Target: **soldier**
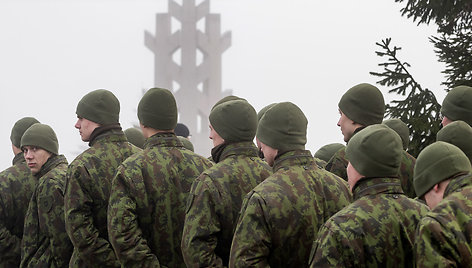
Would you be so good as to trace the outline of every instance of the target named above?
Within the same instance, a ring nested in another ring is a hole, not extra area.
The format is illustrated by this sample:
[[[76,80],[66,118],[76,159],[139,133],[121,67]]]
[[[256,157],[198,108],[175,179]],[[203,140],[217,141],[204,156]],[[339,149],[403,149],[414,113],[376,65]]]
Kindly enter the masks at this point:
[[[472,127],[463,121],[459,120],[450,123],[439,131],[438,130],[437,137],[436,141],[443,141],[452,144],[456,146],[463,151],[472,163]]]
[[[347,184],[344,180],[325,170],[318,168],[310,151],[305,149],[306,140],[307,120],[304,114],[295,104],[288,102],[281,102],[267,110],[258,125],[256,136],[260,143],[267,163],[272,166],[273,174],[267,178],[250,192],[243,202],[238,223],[236,227],[230,254],[230,267],[268,266],[279,267],[306,267],[312,243],[322,223],[339,210],[350,203],[351,197]]]
[[[314,155],[315,158],[319,164],[320,167],[325,168],[327,163],[336,152],[345,147],[345,145],[338,143],[331,143],[323,146],[316,151]]]
[[[0,173],[0,267],[18,267],[21,259],[21,241],[23,234],[24,219],[28,206],[29,201],[36,186],[37,180],[32,174],[25,161],[23,152],[21,150],[21,138],[26,129],[35,123],[39,123],[39,121],[32,117],[24,117],[17,121],[12,128],[10,138],[14,155],[12,166],[8,168]]]
[[[330,218],[320,229],[312,250],[310,261],[310,267],[413,267],[413,244],[415,233],[415,229],[419,221],[428,211],[427,206],[404,195],[397,175],[401,160],[402,148],[401,138],[390,128],[382,124],[377,124],[368,127],[357,133],[349,142],[346,149],[346,155],[349,160],[347,171],[349,185],[354,196],[354,202]]]
[[[124,135],[125,134],[128,141],[139,148],[143,149],[145,141],[144,135],[140,129],[134,127],[130,127],[124,131]]]
[[[413,185],[413,176],[416,159],[406,151],[408,147],[410,141],[409,130],[408,126],[400,119],[395,118],[393,119],[384,120],[382,123],[386,125],[395,131],[401,138],[403,147],[401,163],[399,171],[399,175],[404,193],[411,198],[415,198],[416,194]]]
[[[216,164],[202,173],[193,183],[188,203],[182,240],[182,251],[187,267],[227,267],[228,263],[233,233],[244,196],[271,174],[271,169],[263,160],[258,157],[258,150],[253,142],[257,127],[257,114],[253,107],[245,100],[235,100],[225,102],[215,107],[209,115],[210,129],[210,138],[213,142],[212,157]]]
[[[462,86],[458,86],[449,91],[443,101],[441,109],[441,114],[444,116],[441,123],[443,127],[452,122],[457,120],[461,120],[465,122],[470,125],[472,125],[472,87],[463,85]]]
[[[345,141],[347,144],[354,135],[367,126],[381,123],[384,116],[385,108],[385,104],[383,96],[379,89],[371,84],[363,83],[350,88],[342,97],[338,104],[340,116],[340,118],[337,124],[341,129]],[[348,163],[345,154],[345,148],[341,148],[338,152],[336,152],[326,165],[326,170],[327,170],[339,176],[345,180],[347,180],[347,175],[346,170]]]
[[[432,210],[422,219],[418,225],[415,242],[415,250],[417,267],[472,267],[472,235],[470,231],[472,227],[472,178],[470,161],[464,153],[457,147],[442,141],[438,141],[428,146],[419,154],[415,168],[414,185],[418,196],[424,198]]]
[[[177,122],[177,106],[173,95],[168,89],[151,88],[144,95],[138,105],[138,116],[143,133],[147,140],[143,151],[132,156],[122,163],[113,180],[108,210],[108,229],[111,242],[122,267],[185,267],[180,247],[185,216],[185,206],[192,183],[203,171],[212,165],[208,160],[186,149],[173,132]]]
[[[71,256],[73,248],[65,229],[64,216],[64,191],[65,179],[68,163],[64,155],[59,155],[58,150],[59,146],[56,134],[50,126],[37,123],[27,129],[21,139],[21,148],[23,151],[26,162],[32,173],[38,181],[37,186],[30,200],[24,222],[24,232],[22,244],[21,262],[20,267],[68,267],[69,260]]]
[[[68,168],[65,198],[65,219],[67,231],[74,246],[74,251],[70,263],[70,267],[119,267],[120,265],[109,242],[107,227],[107,206],[110,193],[111,181],[120,163],[127,158],[141,149],[129,143],[119,124],[120,103],[112,92],[102,89],[89,92],[79,101],[76,111],[78,119],[75,125],[79,132],[83,141],[88,143],[90,147],[75,158]]]

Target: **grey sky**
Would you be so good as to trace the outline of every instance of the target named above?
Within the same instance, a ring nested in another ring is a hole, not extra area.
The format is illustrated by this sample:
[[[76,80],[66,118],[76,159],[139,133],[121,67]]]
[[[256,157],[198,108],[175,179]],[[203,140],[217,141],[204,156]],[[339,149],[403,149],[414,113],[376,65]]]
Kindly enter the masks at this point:
[[[386,37],[392,37],[394,45],[403,47],[399,57],[412,65],[411,72],[420,83],[434,92],[441,103],[444,96],[441,71],[443,66],[437,59],[427,38],[436,32],[434,26],[419,26],[399,14],[403,5],[390,0],[350,0],[328,1],[298,0],[214,0],[210,2],[210,12],[221,14],[222,31],[232,31],[232,45],[223,55],[223,89],[232,89],[235,95],[245,98],[258,110],[271,102],[291,101],[301,107],[309,121],[307,148],[314,152],[325,143],[342,142],[342,136],[336,124],[338,119],[337,103],[343,92],[352,86],[362,82],[375,83],[377,79],[368,72],[382,70],[376,65],[382,60],[373,53],[377,48],[375,43]],[[114,92],[121,101],[121,122],[124,129],[137,122],[136,109],[143,89],[153,87],[153,55],[144,45],[144,30],[154,33],[156,13],[167,12],[167,0],[84,0],[80,1],[64,0],[1,0],[0,6],[0,122],[3,127],[0,133],[0,170],[9,167],[13,156],[9,135],[15,121],[24,116],[34,116],[43,123],[51,125],[58,135],[61,153],[65,154],[69,162],[81,151],[86,148],[74,126],[76,121],[75,108],[81,97],[91,90],[105,88]],[[387,93],[388,89],[379,86],[387,100],[391,100],[394,96]]]

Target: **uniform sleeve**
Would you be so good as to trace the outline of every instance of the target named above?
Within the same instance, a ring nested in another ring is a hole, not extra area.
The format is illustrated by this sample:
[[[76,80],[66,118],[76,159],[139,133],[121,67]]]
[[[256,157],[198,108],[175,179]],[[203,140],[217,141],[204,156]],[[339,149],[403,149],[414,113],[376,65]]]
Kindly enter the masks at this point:
[[[343,245],[343,241],[347,241],[350,239],[343,239],[343,233],[338,229],[331,225],[330,225],[329,221],[321,227],[316,238],[311,251],[309,263],[310,267],[351,267],[355,266],[354,261],[356,257],[348,245]]]
[[[43,211],[44,215],[38,215],[45,219],[46,226],[50,240],[50,246],[53,258],[58,267],[67,267],[73,250],[73,247],[65,229],[64,214],[64,203],[63,194],[60,188],[55,187],[50,190],[50,195],[47,196],[48,200],[44,202],[40,199],[40,204],[49,206],[39,211]],[[49,204],[50,200],[53,204]]]
[[[91,179],[87,170],[83,167],[77,167],[73,166],[68,172],[65,196],[64,198],[66,230],[76,250],[80,251],[80,256],[82,260],[92,266],[99,266],[118,267],[119,265],[111,245],[107,240],[100,237],[98,229],[94,226],[91,205],[93,201],[86,189],[88,185],[95,183]]]
[[[37,188],[31,197],[25,217],[24,223],[24,227],[23,236],[21,244],[21,260],[20,267],[28,267],[28,265],[33,258],[39,244],[38,238],[39,226],[37,207]]]
[[[210,184],[205,181],[206,174],[202,174],[193,184],[187,203],[185,222],[184,226],[181,246],[184,259],[187,267],[222,267],[223,264],[221,258],[214,253],[217,245],[217,234],[221,229],[220,223],[214,205],[220,201],[214,200],[216,196],[217,190]]]
[[[236,227],[232,243],[230,257],[230,267],[269,267],[268,259],[271,247],[271,235],[268,218],[268,209],[264,200],[260,195],[252,191],[246,196],[246,197],[243,203],[238,223]]]
[[[142,230],[138,227],[138,221],[136,211],[136,203],[135,196],[139,198],[139,195],[136,196],[136,189],[131,181],[123,175],[122,167],[121,166],[112,182],[110,199],[108,205],[108,229],[109,237],[118,258],[121,263],[122,267],[160,267],[158,259],[152,252],[143,236]]]
[[[3,264],[10,264],[14,266],[18,265],[18,261],[20,260],[21,250],[21,239],[13,234],[6,228],[5,223],[5,213],[3,205],[4,200],[1,200],[2,204],[0,204],[0,256],[2,256],[0,262],[0,266]]]
[[[459,248],[462,246],[458,245],[452,246],[451,243],[460,243],[452,234],[448,235],[444,232],[440,223],[430,217],[427,216],[422,219],[418,225],[414,246],[415,256],[417,267],[461,267],[461,257],[456,253],[455,248]]]

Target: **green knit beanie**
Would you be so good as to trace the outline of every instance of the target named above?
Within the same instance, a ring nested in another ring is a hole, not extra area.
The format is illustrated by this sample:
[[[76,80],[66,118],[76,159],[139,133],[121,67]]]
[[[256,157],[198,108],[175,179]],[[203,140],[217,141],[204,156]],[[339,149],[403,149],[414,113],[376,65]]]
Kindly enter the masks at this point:
[[[443,141],[452,144],[456,146],[464,152],[472,163],[472,127],[463,121],[455,121],[449,124],[440,130],[437,134],[437,141]]]
[[[246,99],[238,97],[233,95],[229,95],[229,96],[224,97],[214,104],[214,105],[211,110],[212,110],[217,106],[220,104],[221,104],[228,101],[237,100],[246,100]]]
[[[59,146],[57,137],[55,133],[51,127],[45,124],[35,123],[30,127],[26,130],[21,139],[21,149],[25,146],[36,146],[56,155],[58,155]]]
[[[346,146],[340,143],[332,143],[323,146],[315,152],[314,157],[325,161],[328,162],[335,153],[340,150],[340,149],[345,147]]]
[[[380,90],[374,86],[366,83],[362,83],[351,88],[343,95],[338,105],[341,111],[351,120],[362,125],[367,126],[381,123],[383,119],[385,111],[385,104],[383,96]]]
[[[133,127],[132,127],[125,130],[124,133],[126,136],[129,142],[138,147],[142,149],[144,147],[145,139],[143,134],[141,130],[137,128]]]
[[[392,129],[401,137],[403,146],[403,148],[405,151],[408,147],[410,139],[408,126],[401,120],[396,118],[392,119],[384,120],[383,123]]]
[[[32,125],[39,122],[38,120],[32,117],[24,117],[16,122],[13,127],[11,131],[10,139],[12,143],[15,147],[20,148],[21,146],[21,138],[26,130]]]
[[[273,104],[270,104],[264,107],[257,113],[257,117],[258,121],[259,122],[262,117],[268,109],[272,108],[276,103],[271,103]]]
[[[448,92],[446,96],[443,101],[441,109],[441,113],[448,118],[453,121],[460,120],[464,121],[470,125],[472,125],[472,87],[466,86],[457,86]]]
[[[119,123],[120,104],[119,101],[113,93],[107,90],[103,89],[99,89],[90,92],[83,97],[79,102],[77,106],[76,113],[79,117],[92,121],[101,125],[105,125]]]
[[[402,154],[402,142],[400,136],[390,128],[385,125],[379,124],[375,124],[365,128],[351,138],[346,148],[346,157],[358,172],[366,177],[393,177],[397,176],[399,167],[400,167]]]
[[[189,140],[186,138],[182,136],[177,136],[177,137],[181,142],[185,148],[193,152],[194,152],[194,147],[190,140]]]
[[[255,109],[245,100],[230,100],[232,101],[227,101],[218,105],[210,112],[209,119],[211,125],[214,129],[226,142],[247,141],[252,141],[255,136],[257,128],[257,115]]]
[[[144,95],[140,101],[138,107],[138,116],[140,123],[145,126],[150,127],[157,130],[172,130],[176,127],[178,114],[177,107],[175,99],[173,95],[169,90],[161,88],[150,88]]]
[[[414,175],[413,182],[416,193],[418,197],[422,197],[426,193],[435,185],[461,172],[471,172],[471,165],[469,160],[465,154],[456,146],[442,141],[437,141],[423,149],[418,156],[414,169]]]
[[[305,149],[307,128],[308,121],[304,114],[298,106],[290,102],[281,102],[283,103],[278,103],[266,111],[259,122],[256,135],[259,141],[271,147],[280,151],[301,150]]]

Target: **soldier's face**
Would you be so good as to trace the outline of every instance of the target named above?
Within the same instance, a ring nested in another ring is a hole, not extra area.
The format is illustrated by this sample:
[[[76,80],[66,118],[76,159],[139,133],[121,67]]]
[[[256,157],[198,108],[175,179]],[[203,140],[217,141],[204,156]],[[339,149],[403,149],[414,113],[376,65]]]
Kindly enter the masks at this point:
[[[268,165],[272,167],[274,163],[275,157],[277,156],[278,152],[278,150],[271,147],[261,142],[259,142],[264,156],[264,160],[268,163]]]
[[[36,146],[23,146],[24,157],[28,166],[33,174],[34,174],[38,173],[41,169],[41,168],[46,162],[52,154],[49,152],[43,149]]]
[[[94,129],[100,126],[99,124],[84,118],[80,117],[78,117],[78,119],[75,125],[75,128],[77,128],[81,137],[82,141],[86,142],[90,141],[90,136]]]
[[[337,124],[341,129],[344,139],[345,142],[348,142],[351,137],[358,126],[355,123],[355,122],[350,119],[339,109],[340,117]]]
[[[215,131],[211,124],[209,126],[210,130],[210,134],[209,137],[212,141],[213,142],[213,146],[215,147],[224,143],[224,139]]]

